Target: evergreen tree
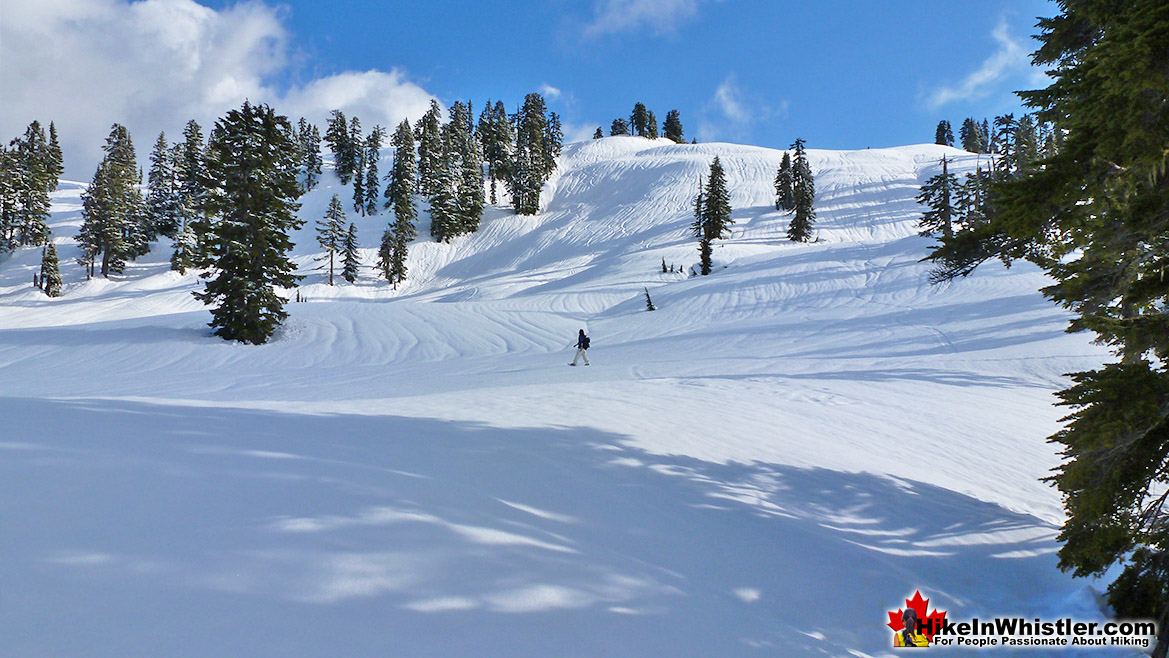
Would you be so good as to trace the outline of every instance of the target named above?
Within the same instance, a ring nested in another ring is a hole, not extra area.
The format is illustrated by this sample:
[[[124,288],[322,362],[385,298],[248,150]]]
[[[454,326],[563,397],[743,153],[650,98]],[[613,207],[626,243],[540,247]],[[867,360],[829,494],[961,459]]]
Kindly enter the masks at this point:
[[[17,219],[17,202],[20,174],[15,154],[0,143],[0,254],[13,249],[17,246],[15,238]]]
[[[671,110],[667,113],[663,128],[663,133],[665,138],[670,139],[680,144],[685,143],[683,136],[683,128],[678,110]]]
[[[377,213],[378,203],[378,192],[380,185],[378,163],[380,159],[380,150],[385,139],[386,130],[380,126],[375,126],[365,141],[365,163],[366,178],[364,187],[365,203],[363,214],[373,215]]]
[[[1073,313],[1069,331],[1092,331],[1097,341],[1113,348],[1117,361],[1071,376],[1075,384],[1058,394],[1071,411],[1063,428],[1049,439],[1061,446],[1064,460],[1051,479],[1062,495],[1067,515],[1060,536],[1059,566],[1079,576],[1100,575],[1118,563],[1124,570],[1109,587],[1109,600],[1118,618],[1157,618],[1159,630],[1153,657],[1164,658],[1169,647],[1169,520],[1164,487],[1169,466],[1169,279],[1162,274],[1169,265],[1165,236],[1169,234],[1169,189],[1164,155],[1169,151],[1169,124],[1165,120],[1166,61],[1169,57],[1169,6],[1158,0],[1132,0],[1122,3],[1089,0],[1059,3],[1061,15],[1039,21],[1041,46],[1032,58],[1036,65],[1051,67],[1052,82],[1047,88],[1020,94],[1042,121],[1056,122],[1065,136],[1059,150],[1036,168],[1027,163],[1018,127],[996,120],[1000,137],[1016,139],[1014,146],[996,150],[1014,154],[1021,171],[994,186],[994,215],[983,229],[968,234],[989,256],[1009,261],[1022,258],[1038,264],[1054,282],[1041,292]]]
[[[326,252],[328,259],[328,285],[333,286],[334,256],[342,248],[342,244],[345,239],[345,227],[346,217],[342,203],[337,195],[333,196],[323,219],[317,221],[317,237],[318,243]]]
[[[343,261],[343,267],[342,276],[348,283],[354,283],[358,278],[360,259],[358,251],[357,233],[355,225],[351,223],[342,245]]]
[[[731,217],[730,195],[726,185],[725,173],[717,155],[710,165],[709,178],[704,189],[695,202],[696,220],[692,226],[699,241],[701,274],[708,275],[712,267],[712,244],[715,239],[725,239],[730,237],[730,226],[734,223]]]
[[[175,172],[182,215],[182,225],[180,232],[188,231],[193,250],[190,255],[184,254],[178,257],[182,263],[182,273],[189,266],[204,266],[209,265],[211,245],[214,241],[212,220],[203,209],[207,194],[207,181],[204,142],[200,125],[191,119],[184,128],[182,145],[175,161]]]
[[[461,224],[461,218],[459,212],[455,173],[450,167],[444,166],[438,169],[436,179],[433,184],[434,192],[429,198],[431,223],[430,232],[432,237],[441,242],[449,243],[452,238],[458,235]]]
[[[305,118],[301,117],[298,122],[296,131],[297,153],[301,169],[301,182],[303,191],[307,193],[316,187],[320,180],[322,172],[322,160],[320,152],[321,137],[318,128],[308,122]]]
[[[789,211],[794,209],[795,201],[793,183],[793,175],[790,155],[785,151],[774,182],[777,197],[775,206],[777,210]]]
[[[625,119],[618,118],[613,121],[611,125],[610,132],[610,136],[625,135],[630,135],[629,127]]]
[[[1017,138],[1018,132],[1018,122],[1015,118],[1013,112],[994,118],[995,138],[995,144],[994,153],[999,156],[995,165],[1000,178],[1004,178],[1013,174],[1018,168]]]
[[[82,195],[82,211],[83,223],[79,241],[91,260],[87,274],[92,276],[94,272],[93,258],[100,254],[102,258],[101,273],[103,277],[122,272],[127,259],[133,255],[136,248],[133,238],[140,217],[144,215],[142,198],[138,188],[139,180],[135,154],[129,133],[124,126],[115,123],[103,149],[105,154],[90,185]]]
[[[954,140],[953,134],[950,122],[946,120],[939,121],[936,131],[935,138],[935,143],[939,145],[944,145],[953,146]]]
[[[797,242],[807,242],[811,240],[813,226],[815,221],[814,200],[815,193],[813,175],[804,148],[804,140],[796,139],[792,146],[795,155],[792,166],[792,183],[794,202],[794,215],[789,225],[787,233],[789,240]]]
[[[653,311],[657,310],[655,305],[654,305],[650,296],[648,292],[648,288],[644,287],[647,311]]]
[[[542,159],[543,163],[543,174],[545,181],[551,172],[555,170],[557,161],[562,151],[563,133],[559,117],[555,112],[551,112],[548,117],[543,145]]]
[[[650,139],[657,139],[659,135],[657,119],[653,111],[647,111],[647,124],[645,136]]]
[[[10,250],[18,246],[32,246],[44,244],[49,235],[48,220],[51,204],[49,193],[55,189],[58,180],[49,143],[39,122],[34,120],[27,128],[23,136],[11,142],[11,165],[15,169],[11,172],[9,193],[11,203],[5,228],[6,236],[5,247]]]
[[[1025,175],[1034,169],[1040,158],[1040,146],[1037,135],[1037,128],[1033,114],[1024,114],[1019,120],[1015,127],[1015,158],[1016,170],[1019,175]]]
[[[291,287],[298,279],[294,265],[287,256],[292,247],[288,233],[302,224],[296,217],[300,189],[289,121],[265,105],[254,106],[245,101],[241,109],[229,111],[216,125],[211,137],[207,160],[208,196],[205,206],[212,215],[220,216],[213,253],[216,258],[213,273],[217,274],[195,298],[213,306],[211,327],[224,339],[256,344],[265,343],[288,314],[283,309],[285,301],[275,291],[276,287]]]
[[[646,136],[648,128],[648,111],[645,105],[641,102],[637,102],[630,116],[629,126],[635,136]]]
[[[432,100],[430,108],[419,121],[415,129],[415,138],[418,142],[418,159],[419,191],[423,196],[432,197],[437,191],[439,172],[443,165],[444,147],[442,136],[441,108],[436,101]]]
[[[508,163],[511,159],[515,140],[514,130],[503,103],[498,101],[493,108],[489,101],[480,118],[477,135],[482,148],[483,160],[486,164],[490,191],[490,203],[497,204],[497,181],[506,180]]]
[[[597,128],[593,136],[593,139],[602,139],[604,136],[603,132],[601,127],[597,127]]]
[[[60,176],[64,173],[63,160],[63,156],[54,122],[51,121],[49,129],[48,160],[50,164],[49,171],[51,174],[51,186],[54,190],[58,185]]]
[[[941,231],[943,238],[948,240],[953,237],[954,203],[958,187],[956,176],[948,172],[948,163],[945,157],[942,158],[942,172],[930,178],[921,188],[916,198],[918,203],[929,208],[923,215],[918,225],[922,236],[929,236]]]
[[[53,242],[48,241],[44,247],[40,272],[40,284],[46,295],[52,298],[60,296],[63,286],[63,282],[59,270],[59,265],[57,251]]]
[[[529,215],[538,213],[541,189],[555,166],[555,158],[549,154],[559,153],[559,146],[546,143],[550,138],[544,100],[539,94],[531,93],[526,96],[524,104],[515,119],[516,127],[516,140],[512,158],[508,166],[508,185],[516,213]]]
[[[351,139],[352,133],[347,119],[343,112],[335,109],[331,111],[330,118],[328,119],[324,142],[329,145],[334,161],[334,170],[343,185],[347,185],[354,175],[356,167],[356,148]]]
[[[170,260],[171,264],[171,269],[185,275],[187,270],[195,267],[197,250],[196,237],[190,225],[184,224],[180,229],[175,240],[174,251]]]
[[[183,216],[182,204],[179,192],[175,169],[174,151],[169,147],[164,132],[160,133],[150,157],[151,163],[148,178],[149,192],[146,199],[146,213],[149,219],[151,239],[155,239],[160,234],[173,238],[177,236],[182,224]]]
[[[960,128],[960,139],[964,150],[974,153],[980,153],[984,151],[985,147],[981,128],[977,122],[972,118],[967,117]]]
[[[408,122],[402,121],[391,140],[395,150],[393,163],[385,193],[387,208],[391,208],[395,218],[393,224],[384,233],[378,254],[379,258],[378,266],[387,280],[395,286],[406,277],[406,263],[408,243],[416,237],[416,211],[413,199],[415,183],[414,137]]]
[[[987,119],[984,118],[981,127],[982,144],[983,146],[982,153],[989,153],[993,152],[994,140]]]

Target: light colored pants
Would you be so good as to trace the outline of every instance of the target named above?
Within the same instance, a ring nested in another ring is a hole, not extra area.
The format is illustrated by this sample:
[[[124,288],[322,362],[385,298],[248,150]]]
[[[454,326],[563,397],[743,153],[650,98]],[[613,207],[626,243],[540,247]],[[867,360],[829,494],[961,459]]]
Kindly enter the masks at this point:
[[[578,359],[583,358],[585,365],[589,365],[589,361],[587,355],[587,351],[583,348],[578,348],[575,356],[572,362],[572,365],[576,365]]]

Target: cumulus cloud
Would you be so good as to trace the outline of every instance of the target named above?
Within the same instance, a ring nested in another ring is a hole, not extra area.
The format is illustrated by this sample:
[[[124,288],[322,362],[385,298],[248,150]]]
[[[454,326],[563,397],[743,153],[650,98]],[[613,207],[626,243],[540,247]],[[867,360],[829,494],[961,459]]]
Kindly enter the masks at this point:
[[[931,93],[926,100],[926,105],[933,111],[953,102],[978,99],[985,97],[998,88],[998,83],[1014,74],[1031,70],[1030,56],[1026,48],[1013,38],[1005,20],[1001,20],[990,34],[997,45],[996,50],[983,62],[979,68],[969,74],[954,86],[944,86]]]
[[[585,26],[584,37],[593,38],[618,33],[635,31],[647,26],[656,34],[672,32],[682,23],[694,17],[702,0],[600,0],[595,6],[595,18]]]
[[[65,149],[67,176],[87,178],[100,157],[100,147],[113,122],[123,123],[133,131],[141,158],[160,130],[167,130],[172,139],[190,117],[207,127],[225,111],[247,100],[271,103],[279,112],[321,123],[333,107],[362,117],[364,123],[390,126],[408,116],[420,116],[432,96],[398,70],[341,73],[282,90],[275,81],[290,68],[290,37],[283,23],[283,9],[257,1],[239,3],[218,11],[189,0],[38,0],[34,2],[6,3],[0,29],[0,88],[5,90],[4,112],[0,113],[0,139],[9,139],[33,119],[56,122]]]

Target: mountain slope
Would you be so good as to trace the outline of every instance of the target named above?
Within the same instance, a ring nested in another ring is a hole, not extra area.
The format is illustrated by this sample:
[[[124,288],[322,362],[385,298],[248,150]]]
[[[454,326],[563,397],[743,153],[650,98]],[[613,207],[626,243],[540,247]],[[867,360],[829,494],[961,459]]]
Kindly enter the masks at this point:
[[[1035,292],[1045,280],[1033,267],[987,265],[966,280],[931,288],[913,196],[946,155],[958,175],[977,167],[978,156],[933,144],[867,151],[809,151],[817,185],[817,243],[791,244],[771,186],[782,151],[726,144],[682,145],[636,138],[607,138],[568,146],[533,218],[489,208],[480,231],[444,246],[422,238],[411,247],[410,281],[395,292],[365,269],[357,285],[325,286],[312,226],[334,193],[350,196],[332,177],[304,198],[295,256],[305,278],[287,324],[269,345],[248,348],[209,337],[207,312],[190,296],[199,279],[167,271],[167,244],[112,281],[84,281],[66,264],[66,296],[51,301],[27,284],[40,253],[19,253],[0,265],[0,368],[6,382],[0,402],[15,431],[0,444],[0,494],[19,531],[7,534],[0,579],[30,593],[31,602],[0,599],[0,633],[26,652],[102,655],[112,642],[84,602],[113,591],[102,617],[118,624],[158,624],[188,638],[204,623],[229,630],[179,646],[131,629],[129,643],[140,653],[358,655],[392,651],[397,655],[761,655],[881,654],[891,645],[884,617],[917,589],[957,617],[1055,614],[1100,618],[1091,587],[1055,570],[1053,531],[1062,518],[1057,493],[1039,481],[1059,459],[1045,442],[1062,413],[1050,405],[1067,372],[1099,364],[1104,351],[1064,331],[1067,317]],[[715,154],[727,169],[735,234],[715,247],[716,270],[708,278],[661,272],[661,260],[688,270],[698,259],[689,229],[691,199]],[[57,191],[53,226],[63,265],[75,256],[79,185]],[[355,218],[368,267],[388,217]],[[578,327],[592,335],[591,367],[565,368]],[[88,625],[64,630],[48,620],[61,601]],[[54,626],[53,640],[26,629]],[[660,310],[645,312],[644,288]]]

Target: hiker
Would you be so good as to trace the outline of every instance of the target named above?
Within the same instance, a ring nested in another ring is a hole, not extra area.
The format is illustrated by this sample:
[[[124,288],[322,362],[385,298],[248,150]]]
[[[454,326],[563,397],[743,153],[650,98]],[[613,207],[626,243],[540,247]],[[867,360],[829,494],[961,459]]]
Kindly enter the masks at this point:
[[[589,347],[590,341],[589,337],[585,334],[583,329],[579,330],[578,339],[575,345],[578,348],[573,361],[568,365],[576,367],[578,359],[583,358],[585,367],[589,365],[587,350]]]

